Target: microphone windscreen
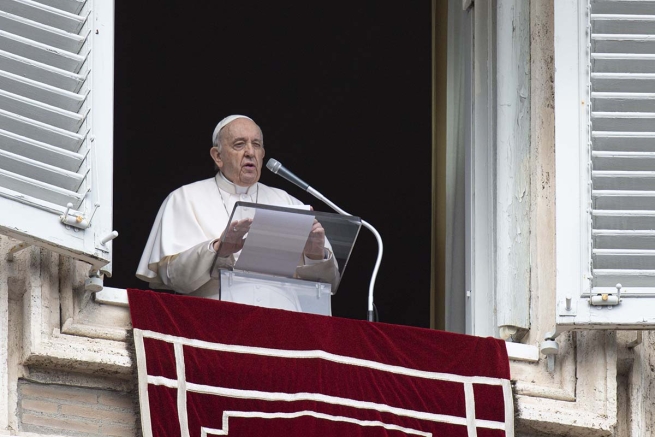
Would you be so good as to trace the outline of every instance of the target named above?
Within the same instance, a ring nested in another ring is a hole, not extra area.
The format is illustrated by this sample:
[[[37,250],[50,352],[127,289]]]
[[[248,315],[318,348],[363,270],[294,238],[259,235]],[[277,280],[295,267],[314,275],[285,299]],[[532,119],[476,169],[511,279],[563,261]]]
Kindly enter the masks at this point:
[[[281,166],[281,163],[278,161],[272,158],[270,158],[267,163],[266,166],[268,169],[277,174],[277,173]]]

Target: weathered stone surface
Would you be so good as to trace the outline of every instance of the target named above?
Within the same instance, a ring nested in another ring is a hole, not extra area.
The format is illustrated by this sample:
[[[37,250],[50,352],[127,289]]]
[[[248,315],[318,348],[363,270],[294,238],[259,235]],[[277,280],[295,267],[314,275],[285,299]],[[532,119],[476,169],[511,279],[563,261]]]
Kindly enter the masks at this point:
[[[140,435],[138,420],[138,399],[135,391],[129,311],[126,307],[102,305],[94,302],[92,294],[84,291],[84,281],[89,269],[87,265],[35,247],[29,247],[17,253],[10,263],[6,258],[9,248],[18,242],[0,235],[0,364],[0,435],[11,435],[122,436]]]

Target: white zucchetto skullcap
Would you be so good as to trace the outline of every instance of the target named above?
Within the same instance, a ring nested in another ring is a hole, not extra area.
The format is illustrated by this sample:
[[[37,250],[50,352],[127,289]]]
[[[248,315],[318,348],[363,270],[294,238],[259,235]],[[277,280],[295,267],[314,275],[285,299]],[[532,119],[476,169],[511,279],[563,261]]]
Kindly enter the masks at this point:
[[[230,115],[221,120],[214,129],[212,137],[212,145],[215,146],[220,132],[226,125],[235,120],[239,118],[244,118],[250,120],[254,122],[251,118],[243,115]]]

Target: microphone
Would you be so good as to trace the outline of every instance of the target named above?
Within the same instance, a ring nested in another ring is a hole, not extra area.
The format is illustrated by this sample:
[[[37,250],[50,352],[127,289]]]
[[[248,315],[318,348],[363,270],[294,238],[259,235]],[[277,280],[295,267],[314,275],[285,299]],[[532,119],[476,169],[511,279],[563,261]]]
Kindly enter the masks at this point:
[[[351,216],[350,214],[340,208],[320,193],[282,166],[280,162],[271,157],[265,166],[274,173],[279,175],[306,191],[323,202],[342,215]],[[374,303],[373,301],[375,280],[380,266],[383,253],[383,245],[381,237],[377,230],[367,222],[362,219],[361,224],[373,233],[378,244],[378,254],[377,258],[369,286],[367,320],[371,322],[375,321]]]
[[[278,161],[272,158],[271,157],[265,166],[274,173],[279,175],[307,192],[309,185],[287,169]]]

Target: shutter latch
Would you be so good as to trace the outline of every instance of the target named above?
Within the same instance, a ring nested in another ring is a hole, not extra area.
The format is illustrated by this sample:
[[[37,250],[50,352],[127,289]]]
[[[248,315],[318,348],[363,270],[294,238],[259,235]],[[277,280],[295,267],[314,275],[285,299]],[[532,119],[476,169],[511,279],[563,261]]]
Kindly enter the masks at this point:
[[[616,284],[616,293],[603,293],[594,295],[589,298],[589,303],[594,306],[614,306],[618,305],[621,301],[621,294],[622,284]]]
[[[91,225],[91,221],[97,210],[100,205],[99,203],[95,203],[93,211],[91,215],[87,220],[83,213],[70,213],[71,208],[72,210],[73,204],[68,202],[67,208],[64,214],[60,216],[60,220],[62,224],[73,227],[79,229],[88,229]]]

